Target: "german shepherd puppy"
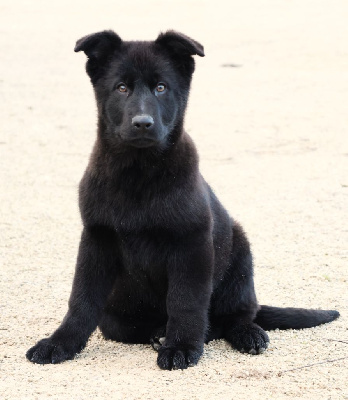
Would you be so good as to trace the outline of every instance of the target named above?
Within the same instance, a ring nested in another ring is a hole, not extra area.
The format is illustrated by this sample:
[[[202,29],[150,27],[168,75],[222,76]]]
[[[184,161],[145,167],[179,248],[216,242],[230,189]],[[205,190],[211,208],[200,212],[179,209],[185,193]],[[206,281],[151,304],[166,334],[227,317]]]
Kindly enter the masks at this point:
[[[130,343],[151,343],[158,352],[157,365],[163,369],[184,369],[197,363],[203,352],[204,342],[224,337],[236,350],[253,354],[263,353],[270,340],[265,330],[311,327],[337,319],[338,311],[312,310],[259,306],[254,292],[252,255],[247,238],[240,225],[230,217],[199,172],[197,152],[192,140],[184,130],[184,118],[194,66],[193,55],[204,56],[203,45],[182,34],[172,31],[160,34],[154,42],[124,41],[113,31],[104,31],[86,36],[76,42],[75,52],[84,51],[88,58],[86,69],[94,88],[98,110],[98,135],[88,166],[80,184],[79,199],[83,228],[68,311],[61,325],[51,336],[40,341],[26,353],[27,358],[34,363],[58,363],[72,358],[84,348],[91,334],[98,326],[106,339]]]

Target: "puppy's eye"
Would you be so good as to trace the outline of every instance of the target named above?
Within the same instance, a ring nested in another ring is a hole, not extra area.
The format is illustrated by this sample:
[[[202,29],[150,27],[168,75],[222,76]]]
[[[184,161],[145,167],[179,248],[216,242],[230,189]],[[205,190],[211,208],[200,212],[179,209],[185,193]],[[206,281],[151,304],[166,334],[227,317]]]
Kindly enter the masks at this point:
[[[163,83],[158,83],[156,87],[156,91],[159,92],[164,92],[166,89],[166,85]]]
[[[126,93],[128,90],[127,86],[123,83],[121,83],[117,85],[117,90],[122,93]]]

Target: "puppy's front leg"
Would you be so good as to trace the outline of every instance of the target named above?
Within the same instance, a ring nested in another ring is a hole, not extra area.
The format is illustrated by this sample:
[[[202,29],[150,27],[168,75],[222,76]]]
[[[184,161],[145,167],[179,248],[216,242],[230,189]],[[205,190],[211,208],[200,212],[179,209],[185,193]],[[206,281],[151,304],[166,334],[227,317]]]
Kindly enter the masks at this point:
[[[170,257],[168,265],[168,283],[167,306],[168,318],[165,341],[158,351],[157,365],[163,369],[185,369],[196,364],[203,352],[204,339],[208,323],[208,310],[212,288],[213,260],[213,247],[209,240],[202,239],[199,245],[196,241],[181,246]]]
[[[117,246],[115,235],[110,229],[100,228],[85,228],[82,234],[72,290],[69,302],[69,309],[63,321],[59,327],[51,336],[40,341],[25,354],[31,362],[42,364],[51,363],[59,363],[67,359],[71,359],[84,348],[89,337],[97,326],[108,295],[114,282],[117,257],[116,250]]]

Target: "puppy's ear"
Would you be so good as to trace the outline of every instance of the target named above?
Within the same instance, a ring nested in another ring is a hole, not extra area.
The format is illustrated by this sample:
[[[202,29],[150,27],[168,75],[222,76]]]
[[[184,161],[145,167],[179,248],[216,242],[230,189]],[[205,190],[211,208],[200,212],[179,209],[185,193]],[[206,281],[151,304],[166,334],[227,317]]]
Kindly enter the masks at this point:
[[[107,30],[85,36],[78,40],[74,49],[75,52],[84,51],[88,58],[92,58],[101,59],[108,56],[111,52],[119,47],[122,41],[120,37],[116,33],[111,30]]]
[[[78,40],[74,49],[75,52],[84,51],[88,58],[86,66],[86,70],[93,84],[97,81],[104,69],[103,68],[112,54],[116,50],[121,46],[122,40],[116,33],[110,30],[99,32],[85,36]]]
[[[187,56],[198,55],[204,58],[204,49],[202,45],[194,40],[185,35],[181,33],[170,30],[166,32],[159,35],[155,42],[156,43],[166,48],[173,53],[178,56]]]

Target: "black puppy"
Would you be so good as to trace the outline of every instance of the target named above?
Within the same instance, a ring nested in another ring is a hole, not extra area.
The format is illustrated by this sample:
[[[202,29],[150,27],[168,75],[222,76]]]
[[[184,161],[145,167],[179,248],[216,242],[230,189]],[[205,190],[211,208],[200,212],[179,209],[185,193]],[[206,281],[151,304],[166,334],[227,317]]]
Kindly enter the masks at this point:
[[[199,172],[195,146],[183,128],[184,117],[194,66],[193,55],[204,56],[203,47],[185,35],[171,31],[162,34],[153,42],[124,42],[112,31],[104,31],[81,38],[76,44],[75,51],[84,51],[88,58],[86,69],[95,90],[98,112],[98,135],[90,161],[80,185],[80,208],[84,227],[81,240],[68,312],[59,328],[49,338],[43,339],[27,352],[27,358],[34,363],[58,363],[72,358],[85,347],[90,335],[98,326],[106,339],[132,343],[151,343],[158,352],[158,366],[164,369],[184,369],[197,363],[203,351],[204,342],[223,337],[237,350],[254,354],[262,353],[268,346],[269,340],[265,330],[310,327],[336,319],[340,314],[335,311],[292,309],[283,309],[258,305],[254,290],[252,256],[247,239],[240,225],[231,219]]]

